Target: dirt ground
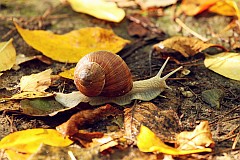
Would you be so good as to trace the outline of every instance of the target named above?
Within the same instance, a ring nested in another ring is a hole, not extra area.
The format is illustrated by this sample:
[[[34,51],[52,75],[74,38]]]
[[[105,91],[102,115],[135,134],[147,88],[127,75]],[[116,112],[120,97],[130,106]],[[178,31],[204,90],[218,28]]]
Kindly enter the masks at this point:
[[[240,156],[240,139],[234,149],[231,149],[234,141],[240,130],[240,82],[226,78],[206,68],[203,63],[204,58],[203,53],[200,53],[194,57],[186,58],[180,57],[179,61],[181,62],[185,69],[190,70],[190,74],[181,79],[169,78],[167,83],[173,90],[166,90],[163,94],[165,98],[159,97],[151,101],[161,109],[171,109],[177,112],[181,119],[184,130],[193,130],[200,120],[208,120],[212,131],[214,141],[216,142],[215,150],[209,158],[218,159],[238,159]],[[13,37],[13,43],[18,53],[28,55],[37,55],[42,54],[26,44],[14,28],[12,18],[17,19],[23,27],[31,29],[40,29],[49,30],[59,34],[68,32],[72,30],[92,26],[97,26],[113,29],[116,34],[124,38],[132,41],[134,45],[130,45],[119,53],[128,65],[131,70],[134,80],[150,78],[149,56],[152,45],[159,42],[162,37],[154,37],[150,42],[143,38],[132,37],[128,36],[127,27],[131,21],[126,18],[119,24],[99,20],[87,15],[74,12],[69,6],[58,6],[58,1],[49,0],[27,2],[19,0],[15,1],[0,1],[0,33],[1,41],[6,41]],[[18,114],[11,112],[1,111],[0,120],[0,139],[14,131],[32,128],[53,128],[68,119],[75,110],[72,110],[64,114],[53,117],[34,117]],[[55,62],[50,65],[44,64],[38,60],[34,60],[21,65],[21,69],[16,71],[12,70],[4,72],[0,79],[0,97],[9,96],[17,92],[19,90],[7,90],[7,88],[11,88],[18,85],[20,78],[24,75],[40,72],[48,68],[53,68],[53,74],[58,74],[63,67],[70,68],[75,64],[66,64]],[[219,31],[225,27],[230,21],[229,17],[218,16],[214,15],[209,16],[187,17],[182,15],[183,22],[191,27],[198,33],[207,37],[211,35],[210,31],[215,32]],[[180,35],[189,36],[190,34],[183,30],[173,21],[174,7],[170,7],[165,12],[165,17],[151,17],[151,20],[162,30],[166,33],[168,37],[175,35]],[[219,89],[223,94],[220,100],[220,107],[212,106],[203,101],[202,94],[205,90]],[[64,80],[59,80],[55,86],[50,88],[51,91],[58,91],[64,89],[69,92],[76,89],[72,81]],[[158,53],[154,53],[151,60],[152,70],[154,76],[164,61]],[[232,41],[233,31],[228,31],[223,38],[215,39],[213,42],[229,47]],[[173,62],[169,62],[163,74],[167,73],[171,70],[180,66]],[[53,6],[52,13],[45,19],[40,19],[44,12]],[[183,91],[190,91],[193,95],[189,97],[183,95]],[[226,136],[230,133],[236,137]],[[237,33],[235,36],[240,37]]]

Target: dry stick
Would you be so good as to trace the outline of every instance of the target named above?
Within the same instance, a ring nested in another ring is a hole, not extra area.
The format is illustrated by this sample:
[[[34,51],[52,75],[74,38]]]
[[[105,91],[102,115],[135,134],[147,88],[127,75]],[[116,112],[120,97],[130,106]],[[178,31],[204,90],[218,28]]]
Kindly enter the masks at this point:
[[[235,149],[238,141],[240,137],[240,133],[239,131],[233,143],[232,148],[233,149]]]
[[[223,141],[231,139],[237,136],[237,134],[235,134],[224,138],[220,140],[217,141],[219,142],[223,142]]]
[[[231,130],[226,136],[228,137],[234,133],[234,131],[236,131],[240,126],[239,124],[238,126]]]
[[[220,115],[214,118],[216,119],[214,120],[213,121],[208,124],[211,125],[217,121],[221,118],[222,118],[234,111],[238,109],[239,107],[240,109],[240,106],[238,106],[234,108],[229,111],[223,115]]]
[[[176,23],[188,32],[190,33],[199,39],[205,42],[209,40],[208,39],[202,36],[191,29],[186,25],[178,18],[176,18],[175,21]]]

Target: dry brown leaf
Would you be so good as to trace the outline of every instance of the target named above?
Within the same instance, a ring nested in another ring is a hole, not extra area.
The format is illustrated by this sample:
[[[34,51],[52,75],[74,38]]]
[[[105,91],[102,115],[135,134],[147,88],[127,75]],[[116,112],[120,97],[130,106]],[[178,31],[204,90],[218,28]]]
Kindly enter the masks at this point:
[[[164,50],[168,49],[172,49],[181,53],[184,57],[188,57],[193,56],[198,53],[210,47],[216,47],[226,50],[223,46],[216,44],[207,43],[200,40],[196,38],[191,37],[187,37],[177,36],[176,37],[172,37],[154,45],[153,46],[153,47],[156,51],[161,52]]]
[[[71,117],[68,121],[56,127],[57,130],[64,136],[72,136],[79,132],[78,131],[79,127],[80,127],[87,124],[91,124],[102,119],[108,117],[106,116],[115,115],[121,113],[121,111],[115,108],[108,104],[107,105],[91,110],[84,110],[77,113],[72,116]]]
[[[131,36],[145,37],[147,35],[148,31],[146,28],[145,28],[140,24],[138,24],[134,22],[133,22],[129,24],[127,30],[128,28],[128,34]]]
[[[140,128],[141,124],[149,127],[155,133],[164,141],[168,141],[169,142],[175,140],[175,134],[180,132],[181,125],[179,119],[177,115],[174,111],[170,110],[162,110],[152,103],[148,102],[144,102],[144,103],[137,104],[131,108],[127,108],[123,111],[125,111],[124,116],[124,122],[125,134],[129,139],[133,139],[134,140],[138,133]]]
[[[50,74],[51,76],[52,70],[50,69],[48,69],[44,71],[36,74],[32,74],[28,76],[23,76],[20,81],[20,90],[23,92],[44,92],[51,84],[51,79]]]
[[[193,130],[195,131],[190,132],[186,131],[179,133],[176,138],[177,138],[177,145],[179,149],[187,150],[191,149],[195,149],[209,147],[214,147],[215,143],[212,138],[212,136],[209,125],[208,121],[203,121]]]
[[[20,66],[19,65],[26,62],[37,59],[44,63],[48,64],[52,64],[52,61],[48,58],[42,55],[31,56],[27,57],[23,54],[18,54],[16,58],[16,62],[14,66],[13,67],[14,70],[16,70],[20,69]]]

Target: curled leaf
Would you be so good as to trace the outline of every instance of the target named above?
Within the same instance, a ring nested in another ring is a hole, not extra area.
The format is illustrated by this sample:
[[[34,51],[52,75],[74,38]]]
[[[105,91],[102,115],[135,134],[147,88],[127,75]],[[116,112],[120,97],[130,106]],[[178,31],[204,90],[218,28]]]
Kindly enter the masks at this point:
[[[177,135],[177,145],[179,146],[178,148],[186,150],[187,149],[193,149],[209,147],[213,147],[215,144],[212,138],[212,135],[210,129],[209,124],[207,121],[203,121],[193,130],[195,131],[190,132],[186,131],[182,132],[181,133]]]
[[[186,150],[177,149],[169,146],[164,143],[148,128],[142,125],[140,129],[140,132],[138,136],[137,137],[137,145],[140,151],[145,152],[158,152],[167,154],[172,155],[182,155],[195,153],[204,152],[209,152],[213,151],[209,148],[198,149]]]
[[[24,29],[19,26],[15,23],[16,28],[25,41],[31,46],[37,50],[41,51],[44,55],[54,60],[62,62],[74,63],[78,62],[80,58],[87,54],[91,52],[102,50],[106,50],[115,53],[119,52],[129,41],[121,38],[114,34],[113,30],[102,29],[104,28],[95,27],[83,28],[78,30],[74,30],[68,33],[62,35],[58,35],[48,31],[40,30],[30,30]]]
[[[73,9],[73,10],[91,15],[97,18],[106,20],[114,22],[120,22],[125,16],[125,11],[122,9],[117,7],[116,3],[103,0],[90,0],[92,1],[86,0],[67,0],[70,4]]]
[[[225,52],[215,55],[206,55],[204,62],[205,67],[206,67],[215,72],[228,78],[230,78],[236,80],[240,80],[240,54],[238,53]]]
[[[107,105],[97,108],[93,110],[85,110],[81,111],[76,114],[75,114],[66,122],[56,127],[59,132],[64,136],[72,136],[77,133],[78,133],[78,127],[80,127],[87,124],[91,124],[95,122],[108,116],[113,115],[120,113],[121,113],[120,110],[117,109],[107,104]]]

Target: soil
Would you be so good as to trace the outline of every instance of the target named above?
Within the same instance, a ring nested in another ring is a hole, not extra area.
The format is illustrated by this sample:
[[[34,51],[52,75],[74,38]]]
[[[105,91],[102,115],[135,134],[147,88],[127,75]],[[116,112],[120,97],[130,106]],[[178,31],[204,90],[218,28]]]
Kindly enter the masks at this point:
[[[164,97],[159,97],[151,101],[163,110],[167,110],[171,109],[177,112],[181,119],[184,130],[193,130],[200,120],[207,120],[209,121],[214,141],[216,142],[215,151],[207,158],[212,159],[236,159],[240,157],[240,143],[239,138],[235,149],[231,149],[236,136],[240,132],[239,123],[240,125],[240,82],[226,78],[206,68],[203,63],[204,57],[203,52],[193,57],[185,58],[180,56],[179,60],[181,64],[170,61],[162,74],[165,74],[181,65],[186,69],[190,70],[190,73],[182,78],[176,78],[172,77],[167,80],[167,84],[173,89],[162,92]],[[16,19],[25,28],[50,30],[55,33],[61,34],[66,33],[72,30],[92,26],[96,26],[113,29],[116,34],[133,42],[119,53],[123,58],[130,68],[134,80],[150,78],[149,54],[152,52],[152,45],[158,43],[160,39],[164,39],[167,37],[158,37],[156,36],[144,38],[132,37],[128,35],[127,28],[131,21],[126,18],[120,23],[117,24],[100,20],[84,14],[74,12],[69,6],[60,5],[56,2],[46,0],[26,2],[21,0],[13,1],[0,2],[0,33],[1,41],[6,41],[13,37],[13,43],[18,53],[24,54],[28,56],[42,54],[28,46],[14,28],[12,19]],[[73,109],[69,111],[53,117],[35,117],[18,114],[12,111],[2,111],[0,118],[0,139],[12,132],[32,128],[54,128],[58,125],[67,120],[71,115],[77,111]],[[0,80],[0,97],[9,96],[17,92],[19,90],[7,90],[18,85],[19,81],[22,76],[40,72],[48,68],[53,68],[53,74],[57,74],[64,68],[71,68],[75,64],[68,64],[60,63],[55,61],[50,65],[45,64],[37,60],[33,60],[20,65],[20,69],[16,71],[12,70],[4,72]],[[213,15],[207,16],[203,13],[201,16],[195,17],[180,16],[184,23],[200,34],[208,38],[214,33],[218,33],[230,22],[231,18],[222,16]],[[164,17],[149,17],[159,29],[163,30],[169,38],[174,35],[192,36],[189,33],[182,29],[173,21],[174,7],[170,7],[164,11]],[[221,89],[224,94],[219,100],[220,104],[219,108],[210,105],[203,101],[201,96],[204,91],[213,89]],[[234,37],[240,37],[240,35],[231,30],[225,33],[221,38],[212,40],[212,43],[217,43],[226,47],[230,47],[235,40]],[[53,91],[59,91],[63,89],[68,93],[76,89],[72,81],[61,79],[53,86],[48,90]],[[159,53],[153,53],[151,60],[152,75],[155,75],[165,60]],[[39,18],[47,9],[51,9],[51,14],[44,19]],[[182,94],[183,91],[189,91],[194,95],[187,97]],[[123,156],[116,154],[112,156],[118,159]],[[136,149],[129,149],[129,152],[137,153]],[[138,10],[128,10],[127,13],[136,12]],[[230,133],[235,136],[228,138]],[[180,77],[178,72],[174,77]],[[147,38],[152,40],[146,40]]]

